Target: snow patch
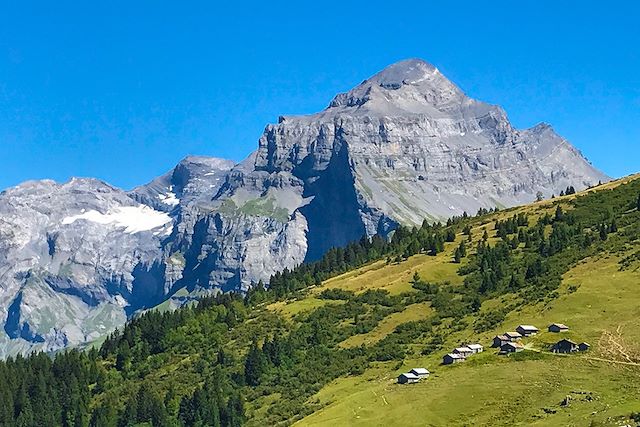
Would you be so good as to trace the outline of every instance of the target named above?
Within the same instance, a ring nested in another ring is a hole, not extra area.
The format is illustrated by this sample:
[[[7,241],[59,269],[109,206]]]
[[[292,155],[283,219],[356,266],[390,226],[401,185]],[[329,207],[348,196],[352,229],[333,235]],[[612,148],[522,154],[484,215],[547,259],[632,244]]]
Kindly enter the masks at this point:
[[[115,305],[116,305],[123,308],[129,305],[129,303],[120,295],[115,295],[114,300]]]
[[[168,192],[167,194],[160,194],[157,196],[159,200],[166,205],[175,206],[181,201],[176,197],[176,194],[172,192]]]
[[[134,206],[120,207],[110,211],[105,214],[92,210],[73,216],[67,217],[62,220],[62,225],[68,225],[73,223],[78,220],[84,220],[105,225],[112,225],[125,228],[125,232],[132,234],[153,229],[167,225],[172,221],[170,216],[165,213],[157,211],[147,206],[140,205]]]

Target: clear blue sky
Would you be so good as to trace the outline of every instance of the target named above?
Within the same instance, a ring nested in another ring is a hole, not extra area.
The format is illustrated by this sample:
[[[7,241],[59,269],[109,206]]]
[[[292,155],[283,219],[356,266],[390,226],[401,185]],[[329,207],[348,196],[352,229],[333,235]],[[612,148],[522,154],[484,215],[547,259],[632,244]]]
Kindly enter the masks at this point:
[[[504,1],[486,2],[290,1],[228,2],[222,7],[213,2],[110,1],[106,2],[27,2],[0,0],[0,189],[28,179],[52,178],[62,182],[73,176],[95,176],[126,189],[143,183],[171,168],[187,154],[211,155],[240,160],[253,150],[266,123],[277,121],[277,115],[310,113],[323,109],[337,92],[347,90],[386,65],[408,57],[420,57],[434,64],[472,97],[503,106],[516,126],[525,128],[544,120],[551,124],[607,173],[615,177],[640,171],[640,1]]]

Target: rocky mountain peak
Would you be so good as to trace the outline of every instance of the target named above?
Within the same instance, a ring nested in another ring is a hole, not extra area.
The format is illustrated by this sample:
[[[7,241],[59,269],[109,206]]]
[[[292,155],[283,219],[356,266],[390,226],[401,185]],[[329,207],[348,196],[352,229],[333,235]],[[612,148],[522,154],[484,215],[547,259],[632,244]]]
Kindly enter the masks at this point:
[[[414,58],[403,60],[390,65],[367,80],[376,82],[381,86],[390,89],[396,89],[406,84],[417,84],[427,80],[438,72],[435,66],[421,59]]]
[[[331,114],[354,114],[374,116],[403,116],[421,114],[437,118],[454,111],[459,112],[470,107],[481,110],[485,112],[490,106],[470,99],[453,83],[449,80],[433,65],[420,59],[407,59],[391,65],[369,78],[348,92],[337,95],[331,102],[325,112]]]

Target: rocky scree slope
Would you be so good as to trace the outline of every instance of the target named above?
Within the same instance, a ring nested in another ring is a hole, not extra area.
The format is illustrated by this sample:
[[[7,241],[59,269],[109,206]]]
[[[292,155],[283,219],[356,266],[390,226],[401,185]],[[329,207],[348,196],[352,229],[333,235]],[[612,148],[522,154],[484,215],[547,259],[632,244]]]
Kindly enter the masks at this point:
[[[588,163],[578,151],[544,123],[527,130],[513,129],[502,109],[469,98],[433,66],[421,60],[412,59],[393,64],[346,93],[337,95],[325,110],[314,115],[281,117],[277,124],[268,125],[260,139],[258,149],[242,163],[207,157],[187,157],[168,173],[128,193],[96,180],[79,178],[62,185],[51,181],[29,182],[0,193],[0,318],[4,327],[0,335],[0,356],[37,349],[53,350],[90,341],[120,325],[135,312],[168,300],[174,305],[183,303],[185,297],[172,296],[182,288],[192,295],[213,291],[243,290],[276,272],[318,257],[330,247],[342,245],[366,235],[387,234],[399,224],[420,224],[425,218],[434,221],[483,208],[510,206],[532,202],[540,191],[546,198],[571,185],[578,189],[609,179]]]

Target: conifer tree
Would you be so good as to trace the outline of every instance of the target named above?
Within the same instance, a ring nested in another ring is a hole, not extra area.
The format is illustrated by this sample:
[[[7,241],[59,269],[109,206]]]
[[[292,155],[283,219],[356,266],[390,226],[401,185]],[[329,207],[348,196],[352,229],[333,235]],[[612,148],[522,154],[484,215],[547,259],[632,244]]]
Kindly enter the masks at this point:
[[[454,256],[454,262],[456,263],[460,263],[462,258],[458,247],[455,251]]]
[[[599,233],[601,241],[606,241],[607,239],[608,234],[607,230],[607,226],[603,223],[604,224],[601,224]]]
[[[449,228],[446,232],[445,239],[448,242],[454,242],[455,240],[455,232],[453,229]]]
[[[466,243],[463,241],[462,241],[459,246],[459,250],[460,250],[461,257],[466,257],[467,255]]]
[[[245,380],[248,385],[253,386],[259,385],[261,376],[265,369],[265,360],[263,352],[259,347],[257,341],[254,341],[250,349],[245,362]]]

